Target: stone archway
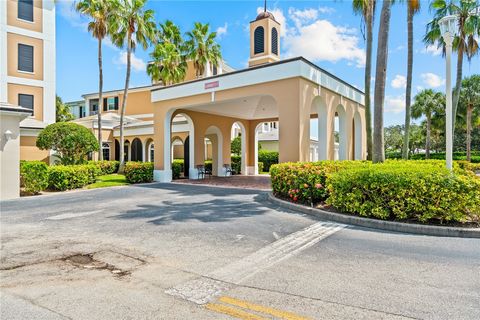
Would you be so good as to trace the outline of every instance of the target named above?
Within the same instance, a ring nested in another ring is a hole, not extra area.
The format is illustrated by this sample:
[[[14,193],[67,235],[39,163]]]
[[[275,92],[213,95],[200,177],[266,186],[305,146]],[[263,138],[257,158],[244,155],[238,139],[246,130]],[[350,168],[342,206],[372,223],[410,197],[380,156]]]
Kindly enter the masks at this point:
[[[205,132],[205,137],[211,141],[212,145],[212,175],[221,176],[225,176],[225,170],[223,160],[223,147],[224,139],[221,130],[216,126],[211,125],[207,128]]]
[[[131,149],[131,153],[130,160],[133,161],[143,161],[143,146],[141,140],[138,138],[134,138],[132,141],[130,149]]]

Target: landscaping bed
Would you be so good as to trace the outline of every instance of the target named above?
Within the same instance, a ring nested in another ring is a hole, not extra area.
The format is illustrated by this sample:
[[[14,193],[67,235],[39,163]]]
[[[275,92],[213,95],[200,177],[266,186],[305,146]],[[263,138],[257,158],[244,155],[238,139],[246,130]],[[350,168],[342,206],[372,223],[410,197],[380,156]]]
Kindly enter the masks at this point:
[[[443,161],[432,160],[424,161],[401,161],[391,160],[381,164],[359,161],[327,161],[312,163],[286,163],[272,166],[270,171],[271,175],[273,192],[276,197],[312,207],[320,207],[342,213],[383,220],[430,224],[480,227],[480,178],[474,175],[471,167],[455,162],[453,175],[446,169]]]
[[[43,191],[63,191],[82,188],[97,188],[122,185],[133,183],[144,183],[153,181],[153,163],[144,162],[127,162],[125,166],[125,175],[114,174],[118,171],[119,161],[89,161],[84,164],[74,165],[54,165],[48,166],[45,162],[37,161],[22,161],[20,165],[20,169],[22,192],[22,196],[38,194]]]

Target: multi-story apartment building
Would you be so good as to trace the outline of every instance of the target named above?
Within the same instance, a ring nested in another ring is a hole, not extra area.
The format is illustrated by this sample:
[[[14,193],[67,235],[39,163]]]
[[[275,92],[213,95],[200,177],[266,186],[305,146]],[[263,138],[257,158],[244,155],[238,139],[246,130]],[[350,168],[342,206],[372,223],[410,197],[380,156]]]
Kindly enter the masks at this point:
[[[55,0],[0,0],[0,101],[32,110],[32,115],[20,123],[20,160],[49,160],[49,152],[40,150],[35,145],[38,132],[49,124],[55,122]]]

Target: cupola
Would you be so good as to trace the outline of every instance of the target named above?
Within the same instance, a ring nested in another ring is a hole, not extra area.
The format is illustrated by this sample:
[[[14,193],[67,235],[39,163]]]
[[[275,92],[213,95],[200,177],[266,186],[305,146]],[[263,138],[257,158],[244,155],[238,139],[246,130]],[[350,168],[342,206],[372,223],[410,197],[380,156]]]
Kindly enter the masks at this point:
[[[266,10],[266,0],[264,10],[264,11],[258,14],[255,20],[250,23],[250,54],[249,65],[250,67],[273,62],[280,60],[280,24],[275,19],[274,15]]]

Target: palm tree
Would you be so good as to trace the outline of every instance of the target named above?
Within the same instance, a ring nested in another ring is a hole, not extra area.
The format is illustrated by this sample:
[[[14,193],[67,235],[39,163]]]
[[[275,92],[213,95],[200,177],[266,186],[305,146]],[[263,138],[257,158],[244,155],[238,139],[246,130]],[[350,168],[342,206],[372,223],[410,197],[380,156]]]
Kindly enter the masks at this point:
[[[126,47],[127,57],[127,66],[125,84],[121,108],[120,121],[120,163],[118,172],[123,173],[125,164],[124,153],[124,121],[125,109],[127,101],[131,68],[131,55],[137,45],[141,45],[146,50],[150,42],[155,40],[156,29],[154,19],[154,14],[153,10],[145,10],[145,6],[146,0],[120,0],[114,2],[116,7],[115,14],[111,16],[112,30],[112,39],[114,44],[120,48]]]
[[[219,66],[221,59],[220,45],[215,42],[216,32],[210,32],[210,28],[209,24],[203,24],[199,22],[195,22],[193,30],[186,33],[188,39],[186,43],[187,46],[188,58],[192,60],[195,68],[197,77],[204,76],[206,75],[207,67]]]
[[[455,90],[453,93],[453,128],[455,128],[455,121],[462,82],[463,60],[465,55],[469,62],[479,51],[478,37],[480,34],[480,17],[478,16],[480,4],[478,0],[433,0],[430,5],[430,9],[435,11],[433,20],[427,24],[427,32],[423,40],[426,45],[437,45],[438,48],[442,48],[444,55],[446,51],[444,41],[441,35],[440,28],[438,23],[440,19],[449,14],[456,15],[458,20],[457,27],[457,35],[454,39],[453,44],[453,48],[457,53],[457,65]]]
[[[147,72],[153,81],[161,81],[165,86],[183,81],[185,77],[187,69],[185,44],[181,36],[180,29],[172,21],[168,20],[163,24],[159,24],[158,40],[153,52],[150,55],[153,60],[147,67]]]
[[[366,33],[366,62],[364,79],[365,97],[365,111],[366,121],[367,143],[367,159],[372,160],[372,135],[371,112],[370,90],[371,84],[372,47],[373,35],[373,28],[376,0],[353,0],[353,9],[356,14],[360,14],[365,25]]]
[[[416,13],[420,11],[420,0],[407,0],[407,13],[408,37],[407,72],[406,94],[405,107],[405,130],[403,142],[402,153],[402,159],[408,159],[409,149],[409,143],[410,121],[411,116],[410,113],[412,79],[413,63],[413,18]]]
[[[466,138],[466,153],[467,161],[471,161],[471,144],[472,120],[472,116],[475,110],[480,114],[480,75],[473,75],[469,77],[462,80],[462,89],[460,95],[460,106],[465,108],[466,118],[466,127],[467,131]]]
[[[101,113],[103,109],[103,77],[102,54],[102,41],[107,36],[109,29],[109,25],[108,23],[110,15],[112,11],[111,1],[105,0],[82,0],[76,4],[76,10],[82,14],[89,17],[91,20],[88,24],[88,31],[92,33],[93,37],[98,40],[98,56],[99,78],[99,97],[97,118],[98,124],[98,141],[99,145],[98,156],[98,160],[103,160],[102,143],[102,130]]]
[[[388,54],[388,42],[390,22],[392,0],[384,0],[383,2],[380,20],[377,50],[376,70],[374,96],[374,123],[373,146],[373,163],[384,162],[385,158],[384,143],[384,130],[383,121],[384,109],[385,87],[387,66]]]
[[[425,149],[426,151],[425,158],[429,160],[430,154],[431,133],[432,121],[432,117],[437,113],[441,113],[445,108],[445,95],[442,93],[433,91],[432,89],[425,89],[417,94],[415,97],[415,100],[411,107],[411,114],[414,119],[417,119],[425,115],[426,121],[426,140]]]

